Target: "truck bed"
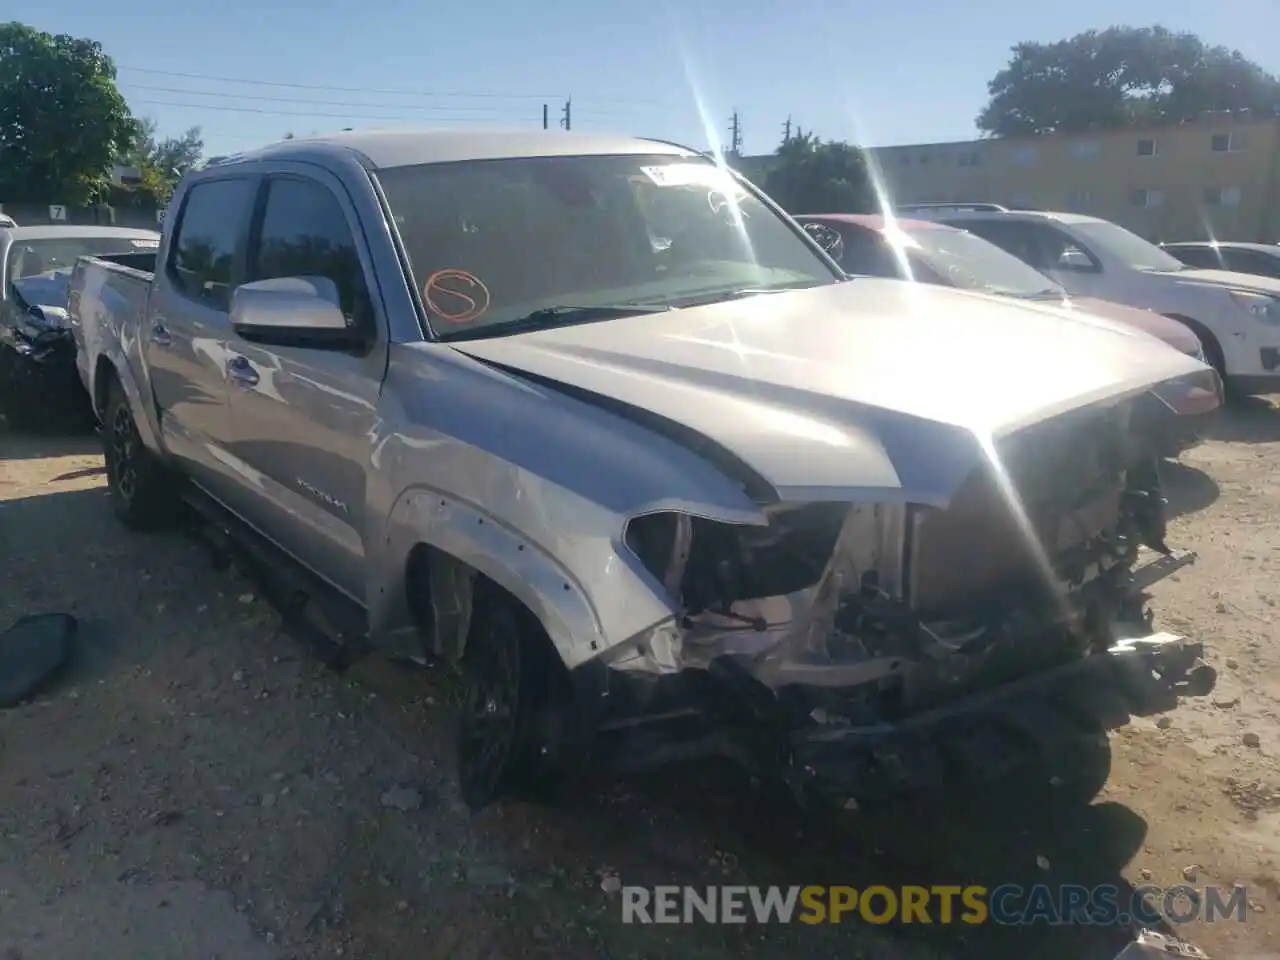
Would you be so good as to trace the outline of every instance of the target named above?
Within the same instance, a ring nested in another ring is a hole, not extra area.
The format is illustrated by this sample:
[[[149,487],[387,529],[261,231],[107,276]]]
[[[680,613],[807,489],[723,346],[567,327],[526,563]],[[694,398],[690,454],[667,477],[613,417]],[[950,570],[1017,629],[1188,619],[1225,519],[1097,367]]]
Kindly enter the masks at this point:
[[[108,352],[112,344],[122,343],[122,327],[145,315],[157,257],[153,251],[81,258],[73,270],[68,301],[70,324],[75,341],[77,368],[83,385],[95,402],[95,411],[102,398],[96,390],[95,377],[98,357]]]

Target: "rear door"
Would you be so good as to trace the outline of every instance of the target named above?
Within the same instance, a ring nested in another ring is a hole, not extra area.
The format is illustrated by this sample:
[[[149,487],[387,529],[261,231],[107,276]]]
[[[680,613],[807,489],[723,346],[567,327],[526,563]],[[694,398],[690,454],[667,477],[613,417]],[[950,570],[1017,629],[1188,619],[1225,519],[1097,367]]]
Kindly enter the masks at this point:
[[[160,428],[167,450],[182,462],[193,478],[216,496],[223,499],[235,478],[226,454],[230,431],[226,384],[226,345],[231,329],[229,316],[230,294],[243,270],[243,256],[257,179],[250,174],[230,175],[196,182],[182,198],[164,260],[156,276],[140,335],[143,351],[160,416]]]
[[[307,566],[357,602],[364,604],[364,522],[366,511],[366,481],[377,430],[377,406],[388,357],[387,325],[375,298],[370,255],[354,207],[338,179],[309,165],[276,164],[266,169],[251,227],[245,282],[291,276],[326,276],[336,283],[343,312],[351,324],[370,330],[369,346],[361,351],[255,344],[233,334],[227,354],[234,456],[247,478],[236,512]]]

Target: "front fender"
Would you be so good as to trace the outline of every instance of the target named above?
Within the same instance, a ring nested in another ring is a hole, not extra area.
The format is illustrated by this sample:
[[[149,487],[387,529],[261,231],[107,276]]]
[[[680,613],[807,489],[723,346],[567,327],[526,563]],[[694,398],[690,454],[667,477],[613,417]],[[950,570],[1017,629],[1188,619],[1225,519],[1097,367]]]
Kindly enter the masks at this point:
[[[416,586],[404,580],[411,552],[422,544],[431,547],[494,581],[527,607],[538,618],[567,666],[572,668],[608,646],[601,621],[583,585],[563,564],[479,507],[435,490],[420,487],[407,490],[398,498],[384,529],[370,615],[371,634],[377,636],[392,626],[408,622],[408,595]],[[438,647],[460,649],[465,637],[437,638]],[[669,615],[669,611],[655,608],[655,615]],[[459,627],[465,633],[465,617]]]

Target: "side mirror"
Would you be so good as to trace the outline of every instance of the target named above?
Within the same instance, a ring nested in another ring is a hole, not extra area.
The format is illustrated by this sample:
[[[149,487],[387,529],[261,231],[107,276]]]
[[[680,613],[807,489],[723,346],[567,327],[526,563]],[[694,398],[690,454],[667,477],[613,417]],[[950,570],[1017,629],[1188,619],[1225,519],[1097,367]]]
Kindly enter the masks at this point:
[[[838,262],[842,259],[843,251],[843,241],[839,232],[832,228],[823,224],[810,222],[803,225],[805,232],[831,257]]]
[[[341,349],[362,345],[367,339],[349,323],[341,308],[337,286],[330,278],[319,276],[298,276],[266,279],[243,284],[232,292],[230,318],[234,330],[246,340],[269,344]]]

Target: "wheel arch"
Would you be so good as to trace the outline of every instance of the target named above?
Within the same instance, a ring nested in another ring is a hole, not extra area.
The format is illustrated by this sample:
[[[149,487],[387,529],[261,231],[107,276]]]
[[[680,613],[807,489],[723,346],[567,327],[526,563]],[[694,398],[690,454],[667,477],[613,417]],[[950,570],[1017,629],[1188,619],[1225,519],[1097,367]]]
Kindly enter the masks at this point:
[[[370,604],[370,632],[377,637],[411,628],[429,655],[456,661],[464,654],[478,591],[492,586],[507,596],[546,634],[565,666],[571,669],[606,648],[600,620],[583,587],[564,567],[539,548],[472,505],[437,492],[418,489],[402,495],[393,510],[381,545],[383,556]]]
[[[1164,313],[1166,317],[1184,324],[1195,333],[1204,348],[1206,357],[1222,378],[1227,375],[1225,363],[1225,353],[1218,337],[1202,322],[1183,314],[1173,313]]]

